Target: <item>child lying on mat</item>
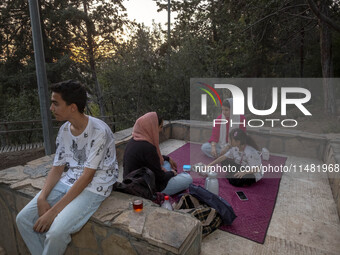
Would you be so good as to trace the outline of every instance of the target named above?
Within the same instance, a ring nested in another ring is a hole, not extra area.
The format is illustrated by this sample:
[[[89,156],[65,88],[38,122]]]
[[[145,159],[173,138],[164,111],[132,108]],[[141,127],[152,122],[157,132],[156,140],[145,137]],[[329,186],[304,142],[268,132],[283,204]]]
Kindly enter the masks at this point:
[[[226,166],[229,169],[234,170],[227,173],[227,178],[230,184],[234,186],[239,186],[250,185],[260,180],[263,176],[263,171],[261,165],[261,158],[258,152],[258,147],[252,138],[246,134],[243,130],[238,128],[231,131],[229,135],[229,139],[231,142],[232,147],[229,151],[212,162],[207,166],[217,165],[215,164],[221,163],[222,167]]]

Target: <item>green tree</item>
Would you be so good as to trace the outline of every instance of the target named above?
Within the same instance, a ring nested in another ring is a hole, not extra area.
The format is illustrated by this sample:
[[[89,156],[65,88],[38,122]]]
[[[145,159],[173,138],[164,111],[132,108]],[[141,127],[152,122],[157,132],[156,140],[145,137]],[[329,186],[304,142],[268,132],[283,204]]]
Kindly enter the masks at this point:
[[[120,1],[101,1],[61,0],[46,1],[40,0],[39,4],[45,55],[48,83],[52,83],[67,79],[78,79],[89,85],[89,92],[95,91],[93,76],[96,64],[108,55],[113,54],[122,34],[124,15],[119,11],[125,9]],[[1,103],[0,120],[17,120],[21,118],[30,119],[40,119],[39,111],[33,111],[29,114],[24,114],[27,101],[25,95],[35,93],[37,88],[28,3],[27,1],[12,0],[0,2],[0,99]],[[30,107],[34,109],[39,109],[38,100],[32,100]],[[87,14],[83,10],[84,2],[88,8]],[[13,107],[13,102],[17,102],[18,107]],[[92,45],[88,45],[92,39]],[[23,109],[20,113],[17,109]]]

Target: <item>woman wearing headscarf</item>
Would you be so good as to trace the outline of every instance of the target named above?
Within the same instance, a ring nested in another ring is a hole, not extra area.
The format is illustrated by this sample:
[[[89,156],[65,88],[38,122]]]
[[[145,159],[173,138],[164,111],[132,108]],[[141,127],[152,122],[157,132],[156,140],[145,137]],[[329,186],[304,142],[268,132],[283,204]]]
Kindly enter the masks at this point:
[[[162,130],[163,124],[162,118],[159,118],[156,112],[150,112],[137,119],[133,128],[132,136],[125,149],[123,163],[124,172],[123,174],[124,178],[129,173],[142,167],[146,167],[154,172],[157,191],[170,195],[172,195],[188,188],[192,181],[190,174],[186,173],[177,174],[177,165],[170,157],[161,155],[159,147],[159,134]]]
[[[243,115],[232,115],[233,109],[233,102],[232,98],[228,98],[223,101],[222,106],[222,114],[217,117],[217,119],[225,119],[227,124],[217,124],[213,127],[211,136],[208,142],[203,144],[201,148],[204,154],[205,154],[209,157],[216,158],[221,155],[225,154],[232,146],[228,143],[228,139],[230,132],[234,129],[239,128],[246,132],[246,125],[245,127],[246,121]]]

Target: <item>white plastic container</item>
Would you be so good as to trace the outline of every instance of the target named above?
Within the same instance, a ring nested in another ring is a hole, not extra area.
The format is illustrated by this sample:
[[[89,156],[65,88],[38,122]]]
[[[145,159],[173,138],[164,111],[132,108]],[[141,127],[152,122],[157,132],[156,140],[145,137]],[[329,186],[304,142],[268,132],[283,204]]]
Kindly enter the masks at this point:
[[[261,153],[263,161],[264,160],[269,160],[270,156],[269,150],[266,148],[262,148],[262,152]]]
[[[165,196],[164,198],[164,202],[162,203],[161,207],[167,209],[167,210],[171,210],[172,212],[173,208],[170,202],[169,201],[169,196]]]
[[[219,195],[219,185],[217,177],[217,173],[215,172],[210,172],[209,171],[208,176],[205,181],[205,189],[206,189],[213,193],[217,195]]]

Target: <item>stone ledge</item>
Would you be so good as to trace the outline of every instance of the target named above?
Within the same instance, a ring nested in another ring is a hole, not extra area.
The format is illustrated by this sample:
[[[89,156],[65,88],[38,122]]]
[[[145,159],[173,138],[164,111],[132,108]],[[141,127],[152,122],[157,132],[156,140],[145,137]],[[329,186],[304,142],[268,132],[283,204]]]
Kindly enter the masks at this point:
[[[266,147],[272,153],[277,153],[296,156],[323,159],[324,152],[327,144],[330,141],[338,141],[339,135],[335,135],[331,136],[327,135],[309,133],[297,130],[289,130],[277,128],[248,128],[247,131],[254,139],[259,146],[260,147]],[[212,122],[186,121],[180,120],[171,122],[172,132],[172,136],[171,138],[203,143],[209,140],[211,134]]]
[[[66,254],[81,254],[91,252],[96,252],[93,254],[112,254],[112,250],[122,250],[126,254],[141,254],[140,249],[148,251],[148,254],[200,254],[202,236],[201,231],[201,223],[196,219],[187,214],[169,211],[162,208],[148,200],[144,199],[144,208],[142,212],[138,213],[129,208],[129,203],[134,196],[118,192],[112,192],[112,194],[107,198],[85,226],[79,232],[72,236],[72,241],[67,250]],[[0,223],[2,227],[0,235],[7,238],[1,238],[0,245],[6,250],[8,254],[29,254],[17,230],[15,223],[15,218],[17,214],[32,198],[39,191],[36,188],[32,193],[32,187],[26,187],[16,191],[12,189],[8,185],[0,184],[0,212],[1,216]]]

